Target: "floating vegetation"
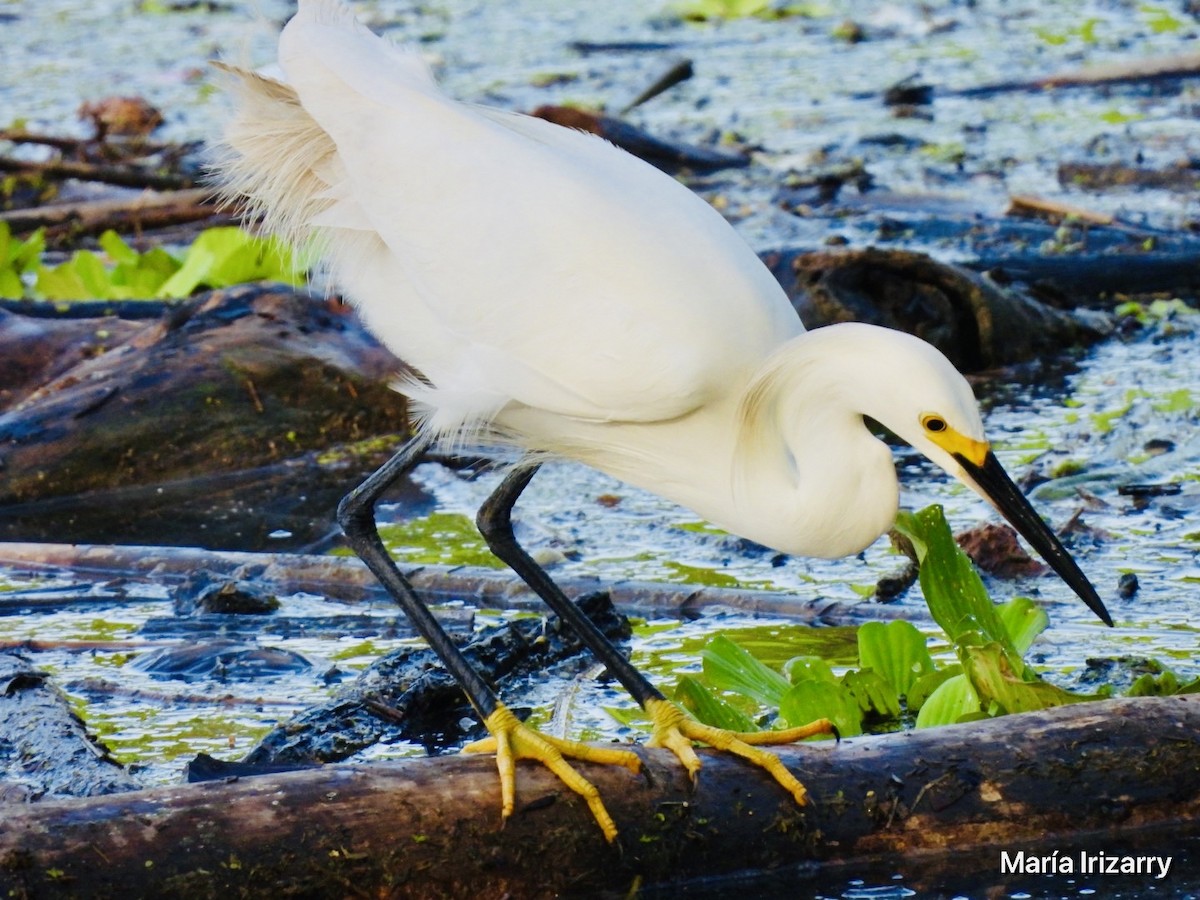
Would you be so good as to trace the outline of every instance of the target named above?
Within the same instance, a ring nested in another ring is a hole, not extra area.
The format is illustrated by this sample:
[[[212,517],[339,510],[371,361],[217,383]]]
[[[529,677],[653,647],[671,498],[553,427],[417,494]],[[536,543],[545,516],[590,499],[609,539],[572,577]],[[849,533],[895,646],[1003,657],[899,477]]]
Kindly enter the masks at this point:
[[[459,513],[436,512],[429,515],[378,527],[379,534],[389,551],[398,561],[411,564],[435,564],[451,566],[467,565],[501,569],[505,565],[492,554],[470,517]],[[335,553],[342,555],[351,555],[351,551],[340,547]]]
[[[795,17],[816,18],[830,15],[832,11],[830,7],[820,3],[802,2],[782,2],[778,0],[690,0],[678,8],[679,16],[688,21],[717,21],[752,17],[764,19],[782,19]]]
[[[65,262],[49,267],[41,261],[45,247],[44,230],[40,229],[21,242],[12,237],[8,224],[0,221],[0,297],[10,299],[30,298],[56,301],[185,298],[201,288],[213,289],[264,280],[282,281],[294,286],[305,282],[306,267],[293,252],[274,238],[264,238],[236,227],[223,226],[203,230],[179,258],[159,246],[139,254],[114,231],[105,231],[98,240],[102,253],[79,249]]]
[[[857,629],[857,666],[837,675],[827,659],[801,653],[779,664],[777,654],[773,665],[722,633],[710,639],[702,650],[703,675],[685,674],[678,679],[674,696],[704,722],[741,731],[759,730],[755,713],[767,708],[769,723],[793,728],[823,717],[831,719],[843,736],[894,730],[907,726],[922,728],[1097,699],[1112,695],[1107,687],[1093,694],[1075,693],[1045,682],[1024,658],[1038,636],[1050,625],[1048,615],[1027,598],[1019,597],[999,607],[993,603],[971,561],[956,544],[939,505],[916,513],[901,513],[896,528],[912,542],[920,559],[920,583],[931,615],[943,631],[954,660],[940,663],[930,654],[927,637],[908,621],[870,622]],[[1128,692],[1130,696],[1160,696],[1178,693],[1200,693],[1200,678],[1186,682],[1161,664],[1153,663],[1153,671],[1140,675]],[[755,704],[748,713],[745,699]]]

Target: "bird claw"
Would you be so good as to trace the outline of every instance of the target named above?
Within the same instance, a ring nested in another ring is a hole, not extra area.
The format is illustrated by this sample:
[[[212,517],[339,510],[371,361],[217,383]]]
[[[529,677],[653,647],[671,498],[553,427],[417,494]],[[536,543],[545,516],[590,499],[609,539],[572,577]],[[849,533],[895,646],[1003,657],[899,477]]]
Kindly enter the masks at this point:
[[[651,699],[644,706],[655,725],[653,735],[646,746],[668,748],[677,756],[694,782],[701,765],[692,742],[699,741],[716,749],[730,752],[769,771],[780,785],[789,791],[799,805],[807,804],[807,791],[774,753],[758,749],[759,746],[791,743],[819,734],[836,734],[836,729],[828,719],[819,719],[805,726],[779,731],[740,733],[705,725],[691,718],[676,704],[660,699]]]
[[[542,734],[520,722],[508,708],[501,704],[484,721],[491,735],[463,747],[465,753],[495,753],[501,782],[502,815],[505,820],[513,813],[515,805],[515,762],[519,759],[534,759],[543,763],[568,787],[584,799],[609,843],[614,842],[618,832],[615,824],[605,807],[595,786],[581,775],[566,761],[566,757],[601,764],[623,766],[635,774],[640,772],[641,760],[632,751],[595,746]]]

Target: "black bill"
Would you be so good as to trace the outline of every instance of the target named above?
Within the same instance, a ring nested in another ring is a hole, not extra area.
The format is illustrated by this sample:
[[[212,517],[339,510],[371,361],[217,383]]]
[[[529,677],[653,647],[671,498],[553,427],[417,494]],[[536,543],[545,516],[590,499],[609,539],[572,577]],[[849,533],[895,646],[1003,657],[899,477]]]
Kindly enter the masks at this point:
[[[1112,626],[1113,621],[1096,590],[1061,543],[1005,471],[993,453],[989,451],[981,467],[959,454],[954,454],[955,458],[982,493],[1099,618],[1107,625]]]

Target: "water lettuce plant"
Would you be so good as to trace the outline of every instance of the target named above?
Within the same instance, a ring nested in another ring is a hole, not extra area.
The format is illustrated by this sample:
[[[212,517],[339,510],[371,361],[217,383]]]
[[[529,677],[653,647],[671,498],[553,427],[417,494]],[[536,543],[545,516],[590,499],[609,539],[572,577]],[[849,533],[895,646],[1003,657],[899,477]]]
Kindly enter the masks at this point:
[[[200,288],[218,288],[260,280],[273,280],[295,285],[304,282],[306,265],[288,248],[273,238],[264,238],[236,227],[224,226],[203,230],[179,258],[159,246],[140,254],[111,229],[98,238],[101,253],[81,249],[59,265],[48,266],[43,263],[44,237],[40,229],[22,242],[14,239],[6,223],[0,223],[0,297],[11,299],[26,297],[56,301],[85,300],[115,300],[187,297]]]
[[[831,718],[843,736],[898,729],[907,725],[922,728],[1097,699],[1112,693],[1083,694],[1070,692],[1042,680],[1023,657],[1049,623],[1047,614],[1026,597],[996,606],[970,560],[956,544],[939,505],[915,513],[901,512],[895,528],[912,542],[920,563],[920,584],[930,611],[956,656],[955,663],[939,665],[929,653],[926,636],[906,620],[866,623],[857,630],[858,666],[838,675],[819,657],[797,656],[776,671],[723,635],[713,637],[702,652],[703,674],[681,676],[674,696],[704,722],[741,731],[757,731],[756,719],[731,700],[744,698],[768,710],[781,727],[799,726],[821,717]],[[1200,691],[1200,678],[1185,685],[1167,669],[1156,675],[1143,675],[1128,692],[1134,696]]]
[[[24,296],[25,290],[23,276],[36,270],[40,262],[45,246],[43,229],[39,229],[23,241],[13,237],[9,225],[5,222],[0,222],[0,298],[15,299]]]
[[[823,3],[805,2],[789,2],[785,0],[689,0],[676,9],[683,19],[697,22],[755,17],[766,19],[782,19],[794,17],[816,18],[830,13],[831,7]]]

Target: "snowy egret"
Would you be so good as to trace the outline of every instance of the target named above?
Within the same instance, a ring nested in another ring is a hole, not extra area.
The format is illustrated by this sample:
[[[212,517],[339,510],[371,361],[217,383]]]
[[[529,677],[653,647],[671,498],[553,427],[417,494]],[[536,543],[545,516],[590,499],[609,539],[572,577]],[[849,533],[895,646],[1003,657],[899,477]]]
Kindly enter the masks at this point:
[[[785,742],[832,728],[824,721],[788,732],[739,735],[702,726],[673,705],[584,618],[512,536],[511,509],[545,457],[572,458],[677,502],[722,528],[788,554],[835,557],[859,552],[892,526],[899,501],[891,450],[868,430],[863,417],[874,418],[994,504],[1098,616],[1112,624],[1094,588],[1003,470],[986,442],[978,408],[969,385],[935,348],[909,335],[857,323],[805,332],[777,281],[719,214],[681,184],[598,138],[517,114],[456,102],[441,92],[418,57],[370,33],[338,0],[304,0],[279,39],[280,80],[226,66],[236,106],[217,171],[226,191],[285,240],[316,242],[334,278],[380,340],[421,373],[401,386],[424,410],[416,436],[338,507],[347,541],[394,596],[458,680],[492,735],[474,748],[497,752],[504,817],[513,810],[516,758],[537,758],[583,796],[610,841],[617,831],[594,787],[564,761],[564,756],[639,768],[635,753],[549,738],[521,724],[463,658],[388,556],[374,523],[374,505],[386,487],[409,470],[431,444],[471,437],[507,442],[527,452],[480,509],[477,521],[487,542],[582,638],[652,717],[652,745],[670,747],[694,776],[699,767],[693,740],[730,750],[768,769],[803,804],[806,791],[775,755],[752,744]]]

